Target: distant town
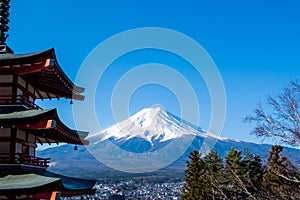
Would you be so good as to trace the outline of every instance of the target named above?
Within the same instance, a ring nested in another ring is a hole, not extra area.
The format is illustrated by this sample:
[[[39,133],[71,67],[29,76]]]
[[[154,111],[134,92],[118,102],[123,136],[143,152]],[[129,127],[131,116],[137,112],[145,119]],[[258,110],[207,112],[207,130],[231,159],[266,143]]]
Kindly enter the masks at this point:
[[[96,193],[93,195],[84,195],[72,197],[62,197],[61,200],[79,200],[84,199],[105,200],[111,199],[142,200],[161,200],[159,199],[168,200],[176,200],[180,199],[181,189],[185,183],[183,182],[156,183],[145,183],[140,181],[132,180],[123,180],[125,181],[120,181],[113,183],[102,183],[100,182],[95,185]]]

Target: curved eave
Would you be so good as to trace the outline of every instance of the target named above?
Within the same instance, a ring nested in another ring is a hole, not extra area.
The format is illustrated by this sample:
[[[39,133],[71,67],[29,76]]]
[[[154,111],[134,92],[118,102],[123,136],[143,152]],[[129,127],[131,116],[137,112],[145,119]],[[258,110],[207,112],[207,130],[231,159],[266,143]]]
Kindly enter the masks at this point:
[[[55,65],[57,68],[57,69],[59,72],[69,84],[73,86],[73,89],[76,93],[80,94],[84,92],[85,88],[74,85],[74,84],[63,71],[58,62],[56,56],[54,48],[52,48],[52,57],[54,60]]]
[[[29,194],[33,194],[45,192],[50,191],[60,191],[64,195],[78,195],[86,193],[94,194],[96,192],[93,188],[96,182],[95,180],[90,180],[80,179],[69,177],[64,176],[57,174],[55,174],[45,170],[36,170],[28,168],[12,167],[1,167],[0,180],[0,195],[6,195],[11,194],[16,195]]]
[[[59,185],[60,185],[61,180],[58,178],[46,177],[34,174],[18,174],[16,175],[8,175],[0,178],[0,194],[3,193],[11,193],[9,192],[23,193],[29,190],[33,190],[40,191],[44,189],[41,187],[55,188]]]
[[[47,97],[41,95],[41,96],[37,98],[61,98],[61,97],[79,100],[83,100],[85,98],[80,94],[84,92],[84,88],[74,85],[74,84],[63,71],[58,62],[56,58],[55,52],[53,48],[47,50],[33,53],[23,54],[12,54],[10,53],[0,54],[0,74],[15,74],[20,76],[25,79],[33,85],[37,89],[43,92],[48,93]]]
[[[86,138],[88,134],[88,132],[80,131],[72,129],[71,129],[67,126],[60,120],[57,112],[56,109],[53,109],[53,116],[54,114],[56,121],[57,119],[57,129],[63,131],[67,133],[72,133],[73,136],[77,138],[77,143],[72,143],[75,144],[80,144],[87,145],[90,143],[86,140],[83,139]],[[68,142],[66,143],[70,143],[72,142]]]
[[[32,63],[33,61],[36,62],[43,61],[44,57],[45,58],[51,57],[54,50],[52,47],[51,49],[49,49],[37,52],[22,54],[12,54],[10,53],[0,54],[0,65],[2,66],[19,65]]]
[[[63,142],[71,144],[87,145],[89,141],[85,140],[86,135],[87,137],[88,132],[79,131],[71,129],[64,124],[59,118],[56,109],[49,110],[30,110],[15,112],[7,114],[0,114],[0,126],[5,128],[6,127],[10,128],[13,127],[24,130],[29,130],[37,136],[38,142],[43,143],[56,143]]]
[[[41,175],[48,177],[58,178],[62,180],[62,185],[63,187],[61,191],[62,191],[62,194],[67,196],[69,195],[73,195],[78,194],[76,195],[83,194],[91,194],[95,193],[95,190],[92,188],[95,186],[96,182],[96,180],[89,180],[77,178],[63,176],[63,175],[53,173],[46,170],[46,171],[41,172],[40,176]]]

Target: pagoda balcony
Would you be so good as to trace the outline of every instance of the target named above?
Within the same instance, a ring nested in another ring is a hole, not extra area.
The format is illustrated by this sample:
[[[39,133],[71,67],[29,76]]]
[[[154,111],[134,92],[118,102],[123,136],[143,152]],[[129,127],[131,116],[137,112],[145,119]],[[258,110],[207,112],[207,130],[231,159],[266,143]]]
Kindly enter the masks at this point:
[[[35,104],[34,101],[30,100],[28,96],[24,95],[19,95],[15,96],[11,95],[0,95],[0,106],[3,105],[22,105],[28,108],[29,109],[38,109],[42,110],[42,108]]]
[[[33,166],[38,167],[45,167],[43,168],[49,167],[50,159],[51,158],[42,158],[34,156],[24,155],[19,153],[15,154],[15,158],[12,163],[11,160],[10,154],[2,154],[4,153],[0,154],[0,164],[21,164]]]

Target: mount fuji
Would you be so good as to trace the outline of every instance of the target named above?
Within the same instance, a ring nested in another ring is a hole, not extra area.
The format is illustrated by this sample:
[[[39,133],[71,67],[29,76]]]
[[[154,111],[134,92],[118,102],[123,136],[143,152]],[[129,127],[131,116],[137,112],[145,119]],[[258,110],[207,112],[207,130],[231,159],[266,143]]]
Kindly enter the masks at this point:
[[[164,110],[160,107],[153,107],[151,108],[146,108],[125,120],[107,129],[92,135],[87,138],[90,142],[89,147],[78,146],[78,151],[74,151],[72,145],[64,145],[47,149],[37,152],[38,156],[51,158],[51,165],[49,170],[58,173],[63,173],[67,175],[88,178],[98,178],[122,176],[123,172],[120,172],[104,164],[100,159],[112,160],[115,162],[121,162],[124,157],[131,155],[139,156],[144,154],[144,163],[151,163],[155,159],[150,156],[162,150],[167,149],[168,154],[164,157],[171,157],[179,152],[180,145],[185,144],[183,150],[179,156],[171,163],[162,170],[163,173],[182,174],[186,166],[186,162],[191,151],[196,150],[205,150],[210,151],[210,148],[204,148],[206,143],[213,141],[213,150],[217,150],[223,158],[231,148],[242,150],[248,149],[252,153],[260,155],[264,161],[268,156],[271,146],[267,144],[259,144],[235,140],[217,136],[209,133],[203,129],[195,126]],[[284,147],[284,153],[296,164],[300,159],[300,150]],[[138,161],[133,161],[129,161],[133,165],[139,165]],[[116,146],[121,150],[116,151],[110,147]],[[174,148],[168,149],[172,144]]]
[[[195,137],[206,137],[206,131],[200,128],[196,128],[172,114],[167,112],[160,107],[155,107],[151,108],[146,108],[140,111],[134,115],[123,121],[99,133],[92,135],[87,139],[91,141],[91,145],[95,145],[104,141],[108,140],[112,142],[116,145],[125,150],[136,153],[152,152],[157,150],[167,145],[171,141],[190,136]]]

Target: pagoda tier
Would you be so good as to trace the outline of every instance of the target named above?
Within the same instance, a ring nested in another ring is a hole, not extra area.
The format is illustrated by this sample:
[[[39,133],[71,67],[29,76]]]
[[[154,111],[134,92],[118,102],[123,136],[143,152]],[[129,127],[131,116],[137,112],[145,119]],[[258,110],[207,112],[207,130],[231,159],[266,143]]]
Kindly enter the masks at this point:
[[[23,104],[27,105],[33,104],[36,99],[66,98],[78,100],[83,100],[85,97],[80,94],[84,92],[84,88],[73,85],[75,84],[68,78],[59,65],[57,61],[54,49],[51,49],[34,53],[22,54],[15,54],[7,52],[3,53],[0,53],[0,105],[14,104],[22,102]]]
[[[38,199],[48,197],[47,199],[54,195],[50,191],[60,191],[60,194],[64,196],[70,196],[84,194],[94,194],[96,190],[92,189],[96,181],[92,180],[87,180],[75,178],[68,177],[60,175],[46,171],[27,169],[19,167],[8,167],[2,166],[0,168],[0,199],[2,199],[1,197],[12,196],[17,199],[18,196],[21,199]]]
[[[6,114],[0,114],[0,164],[19,164],[28,166],[32,166],[44,168],[48,167],[51,158],[42,158],[36,157],[36,150],[37,144],[66,143],[70,144],[87,145],[89,143],[85,138],[88,134],[87,132],[79,131],[71,129],[64,125],[59,118],[56,109],[46,110],[37,110],[34,109],[30,110],[18,111]]]
[[[31,133],[35,138],[36,142],[41,144],[46,143],[50,144],[53,143],[58,143],[62,142],[72,144],[82,144],[87,145],[88,141],[84,139],[88,134],[88,132],[79,131],[71,129],[62,123],[58,116],[56,109],[52,109],[50,110],[29,110],[14,112],[6,114],[0,114],[0,129],[8,129],[12,128],[17,129],[21,131]],[[0,133],[0,138],[4,139]]]

